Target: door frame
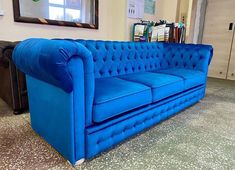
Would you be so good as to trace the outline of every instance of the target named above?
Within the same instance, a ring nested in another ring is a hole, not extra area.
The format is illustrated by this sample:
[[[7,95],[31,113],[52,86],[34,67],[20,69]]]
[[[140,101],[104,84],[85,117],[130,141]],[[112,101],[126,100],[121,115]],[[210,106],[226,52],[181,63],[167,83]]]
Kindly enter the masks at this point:
[[[207,5],[208,0],[193,0],[191,16],[190,23],[190,28],[189,33],[188,42],[194,43],[195,44],[202,43],[203,34],[204,30],[204,25],[206,13]]]

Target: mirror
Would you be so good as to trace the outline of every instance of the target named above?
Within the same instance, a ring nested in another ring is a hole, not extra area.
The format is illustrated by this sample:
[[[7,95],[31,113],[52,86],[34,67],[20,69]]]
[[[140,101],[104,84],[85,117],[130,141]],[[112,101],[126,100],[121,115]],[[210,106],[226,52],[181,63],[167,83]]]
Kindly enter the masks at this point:
[[[98,0],[13,0],[14,14],[14,20],[17,22],[35,23],[42,24],[57,25],[64,26],[81,27],[85,28],[98,29]]]

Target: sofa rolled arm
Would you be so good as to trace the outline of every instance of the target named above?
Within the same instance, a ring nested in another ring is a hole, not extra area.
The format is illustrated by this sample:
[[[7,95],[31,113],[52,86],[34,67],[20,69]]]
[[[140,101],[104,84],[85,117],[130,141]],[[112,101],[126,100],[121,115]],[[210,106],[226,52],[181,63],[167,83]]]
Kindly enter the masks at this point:
[[[208,72],[208,67],[212,59],[213,53],[213,48],[211,45],[193,44],[177,44],[171,43],[167,44],[168,43],[164,44],[165,51],[166,67],[175,67],[189,69],[197,70],[206,73]]]
[[[92,55],[89,50],[88,50],[82,45],[74,41],[68,40],[52,40],[44,39],[35,38],[31,39],[28,39],[18,44],[14,50],[13,55],[13,60],[16,65],[20,70],[26,74],[38,79],[54,85],[64,90],[65,92],[70,93],[73,89],[73,82],[72,77],[69,71],[68,64],[71,59],[75,57],[78,57],[82,59],[84,67],[84,73],[87,74],[93,72],[93,64]]]

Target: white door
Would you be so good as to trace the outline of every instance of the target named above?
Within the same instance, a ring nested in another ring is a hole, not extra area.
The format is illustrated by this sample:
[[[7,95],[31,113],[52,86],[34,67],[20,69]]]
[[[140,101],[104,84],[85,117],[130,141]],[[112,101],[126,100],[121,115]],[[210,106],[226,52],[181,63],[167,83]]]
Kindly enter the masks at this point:
[[[234,27],[235,19],[235,0],[208,0],[208,4],[206,13],[204,29],[203,38],[203,43],[213,45],[214,49],[214,54],[209,70],[209,76],[212,77],[227,79],[229,61],[230,57],[231,49],[232,44]]]
[[[233,39],[233,43],[231,51],[231,55],[229,65],[227,77],[227,79],[231,80],[235,80],[235,39]]]

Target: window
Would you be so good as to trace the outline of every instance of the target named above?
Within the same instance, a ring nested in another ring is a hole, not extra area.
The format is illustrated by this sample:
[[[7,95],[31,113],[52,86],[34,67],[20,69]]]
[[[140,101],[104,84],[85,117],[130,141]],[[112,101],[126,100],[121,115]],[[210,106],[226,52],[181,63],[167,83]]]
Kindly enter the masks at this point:
[[[68,21],[73,22],[80,22],[81,20],[81,0],[49,0],[49,19],[54,20]]]

